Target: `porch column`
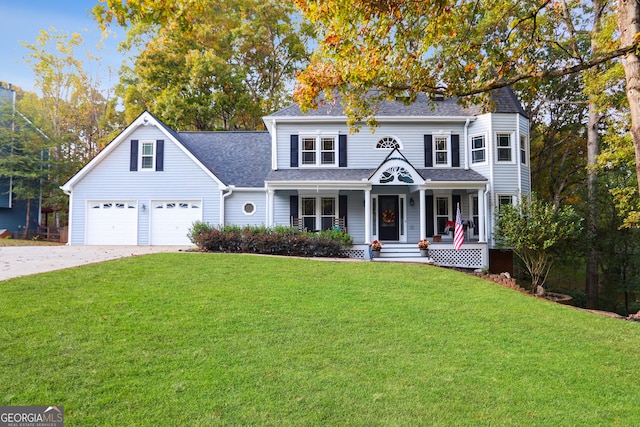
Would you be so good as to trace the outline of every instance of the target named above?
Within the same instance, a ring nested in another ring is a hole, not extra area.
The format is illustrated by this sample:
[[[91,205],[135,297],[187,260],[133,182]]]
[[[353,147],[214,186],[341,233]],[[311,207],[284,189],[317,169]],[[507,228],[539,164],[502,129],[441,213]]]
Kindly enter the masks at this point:
[[[371,201],[370,203],[371,197],[371,190],[364,190],[364,201],[365,223],[365,230],[364,243],[369,244],[371,241]]]
[[[485,194],[484,196],[485,191],[482,189],[478,189],[478,223],[474,225],[478,228],[479,242],[486,242],[485,231],[485,221],[486,223],[485,214]]]
[[[420,188],[419,193],[419,204],[420,226],[420,239],[426,238],[426,205],[425,196],[426,190]]]

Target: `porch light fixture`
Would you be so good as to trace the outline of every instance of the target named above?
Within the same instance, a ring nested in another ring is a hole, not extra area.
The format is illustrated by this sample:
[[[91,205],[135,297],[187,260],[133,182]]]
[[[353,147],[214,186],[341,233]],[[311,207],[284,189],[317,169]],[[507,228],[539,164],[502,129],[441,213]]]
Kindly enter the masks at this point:
[[[410,198],[409,203],[410,206],[414,206],[415,204],[414,199],[412,198]]]

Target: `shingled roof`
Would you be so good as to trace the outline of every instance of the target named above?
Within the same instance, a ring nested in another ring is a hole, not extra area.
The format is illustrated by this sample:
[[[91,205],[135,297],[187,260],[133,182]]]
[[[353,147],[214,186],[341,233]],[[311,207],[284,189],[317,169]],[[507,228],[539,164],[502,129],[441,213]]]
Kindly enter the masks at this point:
[[[271,140],[268,132],[252,132],[178,132],[174,134],[177,138],[198,160],[221,180],[224,184],[239,187],[254,187],[263,188],[265,179],[271,170]]]
[[[325,169],[321,168],[299,169],[293,168],[291,169],[273,170],[269,172],[266,180],[270,182],[305,181],[360,181],[368,179],[377,169]],[[474,170],[456,169],[440,169],[433,168],[431,169],[416,169],[423,179],[439,182],[446,181],[471,181],[486,182],[487,178]]]
[[[464,108],[454,97],[442,100],[432,100],[421,92],[414,102],[408,105],[400,101],[383,101],[378,107],[375,116],[379,118],[386,117],[473,117],[484,113],[482,106],[474,105]],[[320,102],[317,109],[302,113],[298,105],[294,104],[270,115],[270,117],[345,117],[344,107],[340,102],[338,97],[331,101]],[[507,87],[492,91],[492,99],[494,103],[493,113],[518,113],[526,117],[525,112],[512,89]]]

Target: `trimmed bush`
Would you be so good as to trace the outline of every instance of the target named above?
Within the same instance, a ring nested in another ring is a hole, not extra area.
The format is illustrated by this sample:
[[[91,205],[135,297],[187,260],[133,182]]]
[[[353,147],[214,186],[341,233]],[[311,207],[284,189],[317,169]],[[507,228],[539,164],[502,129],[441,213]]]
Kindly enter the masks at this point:
[[[195,222],[189,232],[188,237],[201,250],[210,252],[247,253],[315,257],[344,257],[344,251],[353,245],[350,235],[338,230],[330,230],[314,233],[302,232],[292,227],[279,226],[272,228],[261,226],[247,226],[243,228],[235,225],[215,226],[202,222]]]

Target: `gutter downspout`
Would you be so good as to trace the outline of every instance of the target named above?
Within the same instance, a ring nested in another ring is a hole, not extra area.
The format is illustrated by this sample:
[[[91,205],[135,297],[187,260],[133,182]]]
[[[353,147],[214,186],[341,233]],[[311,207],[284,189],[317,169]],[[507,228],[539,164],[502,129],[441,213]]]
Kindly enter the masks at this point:
[[[470,118],[467,118],[464,126],[464,130],[465,158],[464,169],[467,170],[469,169],[469,154],[468,133],[468,127],[470,123]]]
[[[68,222],[67,237],[67,241],[66,246],[71,246],[72,236],[72,231],[73,227],[72,227],[74,215],[73,217],[73,192],[70,188],[67,190],[62,186],[58,187],[66,194],[69,196],[69,203]]]
[[[220,202],[220,219],[219,224],[220,226],[224,226],[225,222],[225,199],[233,193],[233,186],[228,186],[227,188],[223,188],[221,191]],[[226,194],[225,191],[229,191]]]
[[[277,119],[273,118],[270,124],[271,144],[271,164],[272,170],[278,170],[277,157],[277,135],[276,120]]]

